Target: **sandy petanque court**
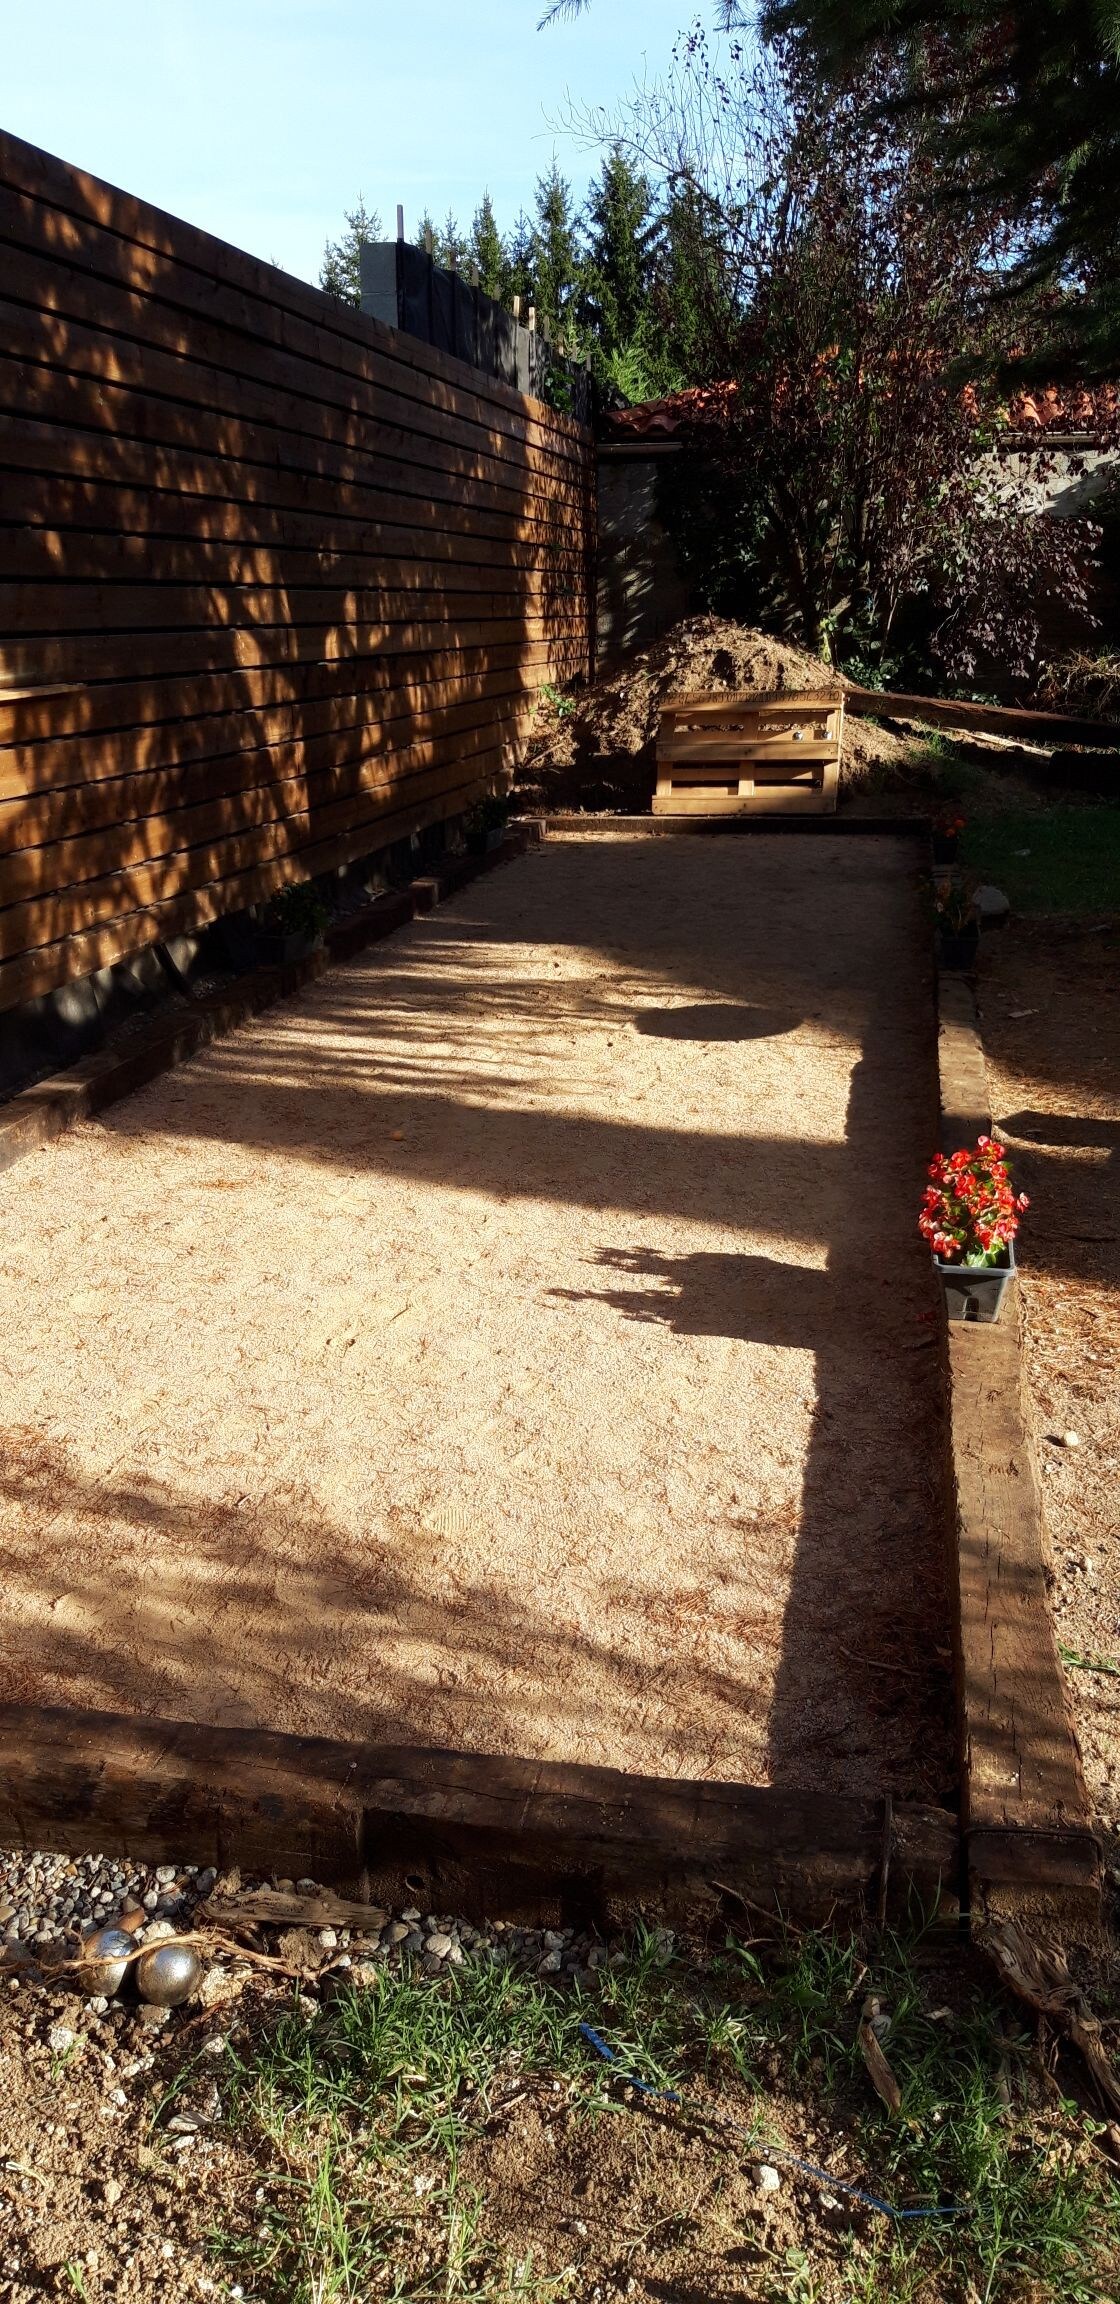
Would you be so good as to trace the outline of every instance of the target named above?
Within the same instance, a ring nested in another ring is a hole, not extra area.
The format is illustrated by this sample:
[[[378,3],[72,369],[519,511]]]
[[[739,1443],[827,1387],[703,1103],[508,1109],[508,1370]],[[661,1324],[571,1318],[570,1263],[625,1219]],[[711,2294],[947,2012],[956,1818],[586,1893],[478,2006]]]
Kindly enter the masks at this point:
[[[640,1772],[940,1797],[951,1780],[947,1610],[942,1577],[936,1327],[915,1208],[936,1126],[928,932],[905,840],[757,837],[555,840],[1,1177],[3,1544],[0,1692],[6,1700],[609,1764]]]

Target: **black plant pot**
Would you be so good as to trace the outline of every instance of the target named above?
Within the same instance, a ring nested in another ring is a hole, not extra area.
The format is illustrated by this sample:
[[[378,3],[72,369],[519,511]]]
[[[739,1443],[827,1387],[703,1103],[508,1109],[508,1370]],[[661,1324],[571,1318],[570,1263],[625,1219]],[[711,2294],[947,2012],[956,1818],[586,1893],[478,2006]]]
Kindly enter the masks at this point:
[[[934,1267],[943,1291],[949,1321],[994,1322],[1000,1317],[1007,1292],[1016,1270],[1013,1242],[1002,1253],[1000,1264],[991,1267],[973,1268],[947,1264],[934,1257]]]
[[[932,857],[935,865],[949,865],[957,860],[960,837],[956,834],[945,834],[934,831],[932,835]]]
[[[938,961],[943,969],[951,971],[967,971],[975,967],[980,943],[980,922],[972,921],[955,931],[943,924],[938,927]]]
[[[501,846],[505,836],[504,826],[495,826],[484,830],[468,834],[466,838],[466,849],[469,854],[479,856],[496,851]]]
[[[268,966],[281,967],[290,966],[303,959],[312,949],[317,940],[305,931],[274,931],[262,930],[258,937],[258,956],[261,963]]]

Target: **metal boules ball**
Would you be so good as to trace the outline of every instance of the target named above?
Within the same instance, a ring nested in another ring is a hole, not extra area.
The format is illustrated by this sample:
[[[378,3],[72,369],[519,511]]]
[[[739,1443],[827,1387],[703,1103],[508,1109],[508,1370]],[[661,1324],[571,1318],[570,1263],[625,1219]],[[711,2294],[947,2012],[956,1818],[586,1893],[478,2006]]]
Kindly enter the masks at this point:
[[[198,1990],[202,1977],[202,1963],[194,1947],[172,1939],[153,1945],[142,1954],[136,1965],[137,1990],[142,1999],[155,2006],[174,2007],[186,2001]]]
[[[114,1923],[98,1928],[81,1946],[80,1982],[88,1995],[110,1997],[116,1993],[125,1977],[129,1956],[135,1949],[134,1935]]]

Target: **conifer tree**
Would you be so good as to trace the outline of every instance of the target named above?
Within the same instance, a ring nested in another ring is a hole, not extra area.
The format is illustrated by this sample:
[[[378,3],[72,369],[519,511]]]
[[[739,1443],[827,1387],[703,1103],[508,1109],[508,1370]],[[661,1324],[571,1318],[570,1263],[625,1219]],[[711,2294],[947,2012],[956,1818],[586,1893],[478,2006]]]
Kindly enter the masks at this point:
[[[509,307],[515,297],[520,297],[522,306],[521,320],[526,320],[528,306],[533,302],[535,267],[535,237],[532,223],[521,209],[506,247],[506,260],[500,299]]]
[[[363,198],[360,194],[356,208],[345,215],[345,230],[336,242],[326,240],[320,274],[320,286],[328,294],[340,301],[358,308],[361,300],[360,253],[362,245],[377,242],[382,237],[380,216],[376,210],[366,211]]]
[[[606,358],[635,341],[649,315],[651,285],[661,229],[651,184],[616,145],[606,156],[600,175],[590,186],[585,213],[587,236],[583,315]]]
[[[490,194],[485,190],[472,223],[469,245],[469,259],[477,268],[479,285],[488,296],[500,300],[503,294],[507,267],[506,250],[497,224]]]
[[[549,171],[537,181],[533,266],[533,289],[538,315],[547,317],[555,331],[569,332],[575,316],[575,304],[582,280],[582,265],[578,237],[578,221],[572,205],[570,184],[561,174],[555,155]]]

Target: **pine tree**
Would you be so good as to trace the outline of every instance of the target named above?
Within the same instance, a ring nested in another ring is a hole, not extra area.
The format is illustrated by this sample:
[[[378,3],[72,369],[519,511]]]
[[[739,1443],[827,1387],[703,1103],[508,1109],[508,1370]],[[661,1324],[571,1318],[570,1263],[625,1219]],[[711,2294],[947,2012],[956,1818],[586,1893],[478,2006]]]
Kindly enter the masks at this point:
[[[611,150],[589,192],[586,209],[588,243],[582,304],[584,321],[594,335],[604,359],[632,344],[649,318],[651,280],[663,228],[649,180],[634,167],[617,145]]]
[[[582,277],[582,263],[578,240],[578,221],[572,206],[570,183],[562,177],[555,155],[550,170],[537,183],[535,244],[533,258],[533,289],[538,315],[548,318],[555,332],[570,333]]]
[[[462,269],[468,253],[468,241],[462,233],[453,212],[449,210],[442,230],[437,236],[436,260],[444,268],[450,270]]]
[[[468,253],[469,260],[477,267],[479,285],[488,296],[500,301],[503,293],[507,268],[506,251],[497,224],[489,191],[485,191],[472,223]]]
[[[521,321],[526,322],[528,306],[533,302],[535,270],[535,235],[531,222],[521,209],[506,247],[504,271],[499,299],[510,309],[515,296],[521,298]]]
[[[376,210],[366,211],[363,198],[360,194],[356,209],[345,214],[346,229],[337,242],[326,241],[320,275],[320,286],[327,294],[358,309],[361,299],[360,252],[363,245],[376,242],[382,237],[380,216]]]

